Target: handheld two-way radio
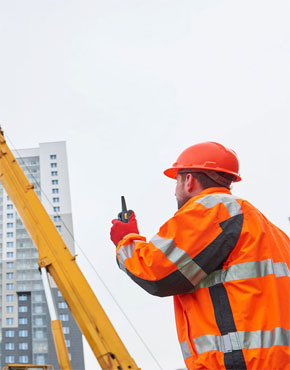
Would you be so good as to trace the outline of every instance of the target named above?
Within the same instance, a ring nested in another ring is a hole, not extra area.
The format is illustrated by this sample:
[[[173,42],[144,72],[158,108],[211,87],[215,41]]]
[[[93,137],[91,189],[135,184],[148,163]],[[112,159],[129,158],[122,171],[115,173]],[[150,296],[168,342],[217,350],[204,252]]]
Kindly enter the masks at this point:
[[[132,212],[130,209],[128,212],[127,208],[125,198],[124,196],[121,196],[121,204],[122,210],[118,215],[118,220],[119,220],[125,223],[128,223]]]

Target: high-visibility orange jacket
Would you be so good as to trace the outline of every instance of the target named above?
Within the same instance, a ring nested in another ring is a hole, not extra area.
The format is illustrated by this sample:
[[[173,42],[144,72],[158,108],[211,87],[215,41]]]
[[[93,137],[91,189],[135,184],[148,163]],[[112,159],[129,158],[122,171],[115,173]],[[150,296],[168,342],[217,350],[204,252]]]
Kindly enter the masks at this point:
[[[184,359],[188,369],[207,369],[290,370],[290,240],[283,232],[269,221],[254,207],[248,202],[232,195],[230,191],[223,187],[206,189],[191,199],[166,222],[148,243],[144,237],[137,234],[127,234],[117,247],[117,257],[119,265],[131,278],[149,293],[160,296],[174,295],[174,300],[177,331]]]

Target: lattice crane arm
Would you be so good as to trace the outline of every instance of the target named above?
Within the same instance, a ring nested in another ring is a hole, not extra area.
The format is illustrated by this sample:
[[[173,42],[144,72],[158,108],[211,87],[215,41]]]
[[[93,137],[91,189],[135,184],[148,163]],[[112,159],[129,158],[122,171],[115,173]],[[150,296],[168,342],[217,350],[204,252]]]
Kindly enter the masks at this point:
[[[70,252],[35,192],[33,184],[29,182],[20,166],[6,143],[3,133],[0,127],[0,181],[16,208],[26,228],[38,250],[40,268],[45,267],[51,275],[63,296],[82,332],[86,338],[100,365],[103,370],[140,370],[124,345],[81,271],[76,263],[75,258]]]

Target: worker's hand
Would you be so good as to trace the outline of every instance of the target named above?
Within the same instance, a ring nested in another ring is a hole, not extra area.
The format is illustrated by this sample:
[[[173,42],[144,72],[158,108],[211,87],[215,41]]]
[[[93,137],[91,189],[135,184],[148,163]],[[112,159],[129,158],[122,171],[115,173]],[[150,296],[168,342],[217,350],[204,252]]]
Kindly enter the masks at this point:
[[[135,233],[139,234],[138,226],[137,225],[137,221],[135,217],[135,213],[132,211],[128,222],[126,223],[116,219],[112,220],[112,224],[110,235],[111,239],[116,246],[118,245],[119,241],[123,239],[124,236],[131,233]]]

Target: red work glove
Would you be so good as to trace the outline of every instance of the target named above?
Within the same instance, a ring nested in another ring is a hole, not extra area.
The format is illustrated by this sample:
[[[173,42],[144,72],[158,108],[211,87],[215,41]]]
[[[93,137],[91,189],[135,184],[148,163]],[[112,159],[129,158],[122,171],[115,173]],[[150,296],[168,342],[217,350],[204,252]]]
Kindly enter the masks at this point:
[[[121,221],[116,219],[112,220],[112,224],[110,235],[111,239],[116,246],[118,245],[119,241],[123,239],[124,236],[128,234],[133,233],[139,234],[138,226],[137,225],[137,221],[135,217],[135,214],[132,210],[132,213],[127,224]]]

